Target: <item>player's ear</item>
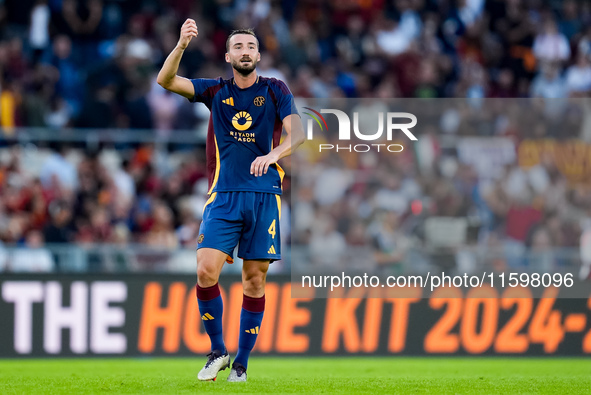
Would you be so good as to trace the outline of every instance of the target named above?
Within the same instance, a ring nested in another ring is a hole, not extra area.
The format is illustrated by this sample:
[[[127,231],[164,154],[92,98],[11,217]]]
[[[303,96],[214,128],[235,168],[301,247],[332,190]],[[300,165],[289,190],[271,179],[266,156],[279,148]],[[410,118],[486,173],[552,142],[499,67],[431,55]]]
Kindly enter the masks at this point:
[[[230,58],[228,53],[225,53],[225,61],[228,63],[230,63]]]

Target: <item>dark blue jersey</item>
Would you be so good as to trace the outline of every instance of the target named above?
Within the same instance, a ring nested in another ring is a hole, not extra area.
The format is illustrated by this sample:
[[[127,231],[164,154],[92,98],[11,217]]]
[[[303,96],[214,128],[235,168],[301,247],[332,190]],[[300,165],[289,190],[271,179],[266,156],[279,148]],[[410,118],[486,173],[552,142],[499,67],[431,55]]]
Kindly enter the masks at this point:
[[[281,194],[281,184],[284,173],[278,164],[271,165],[267,173],[260,177],[256,177],[250,174],[251,163],[259,156],[264,156],[279,144],[282,131],[282,119],[291,114],[297,114],[293,100],[293,95],[282,81],[272,78],[257,77],[256,83],[245,89],[238,88],[233,78],[228,80],[218,79],[191,79],[195,89],[195,95],[191,102],[203,102],[211,111],[207,140],[207,162],[210,184],[209,193],[220,192],[248,191]]]

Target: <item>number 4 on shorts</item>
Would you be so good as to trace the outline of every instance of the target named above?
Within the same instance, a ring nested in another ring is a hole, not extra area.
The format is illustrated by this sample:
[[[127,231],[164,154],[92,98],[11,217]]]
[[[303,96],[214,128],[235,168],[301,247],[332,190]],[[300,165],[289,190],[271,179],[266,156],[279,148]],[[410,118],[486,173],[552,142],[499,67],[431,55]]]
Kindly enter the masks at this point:
[[[276,232],[275,223],[276,225],[276,220],[274,219],[271,224],[268,230],[268,233],[273,236],[271,237],[274,239]]]

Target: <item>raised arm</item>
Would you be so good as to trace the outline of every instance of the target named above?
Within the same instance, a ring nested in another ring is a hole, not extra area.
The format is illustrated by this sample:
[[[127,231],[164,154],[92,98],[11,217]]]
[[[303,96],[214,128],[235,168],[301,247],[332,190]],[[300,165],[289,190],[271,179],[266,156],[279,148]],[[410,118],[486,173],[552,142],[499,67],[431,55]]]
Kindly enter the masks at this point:
[[[194,98],[195,92],[193,84],[189,79],[176,75],[183,54],[193,37],[197,37],[198,33],[198,29],[196,23],[193,19],[187,19],[182,26],[181,31],[180,38],[176,46],[166,59],[157,77],[157,83],[166,89],[190,99]]]
[[[256,176],[261,176],[267,173],[268,168],[271,164],[275,163],[280,159],[290,155],[300,145],[304,142],[305,136],[300,116],[297,114],[292,114],[287,116],[283,120],[283,125],[286,132],[286,136],[281,144],[276,147],[267,155],[258,157],[252,162],[251,166],[250,173]]]

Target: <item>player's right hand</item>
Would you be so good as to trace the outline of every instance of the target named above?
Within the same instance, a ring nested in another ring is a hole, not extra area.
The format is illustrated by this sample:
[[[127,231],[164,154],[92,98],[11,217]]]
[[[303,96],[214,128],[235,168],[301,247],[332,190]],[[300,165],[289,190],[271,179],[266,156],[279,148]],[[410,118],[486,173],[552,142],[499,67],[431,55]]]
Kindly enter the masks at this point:
[[[184,23],[181,28],[180,38],[178,44],[181,49],[186,49],[190,42],[192,38],[198,36],[198,29],[195,20],[188,18]]]

